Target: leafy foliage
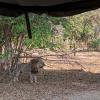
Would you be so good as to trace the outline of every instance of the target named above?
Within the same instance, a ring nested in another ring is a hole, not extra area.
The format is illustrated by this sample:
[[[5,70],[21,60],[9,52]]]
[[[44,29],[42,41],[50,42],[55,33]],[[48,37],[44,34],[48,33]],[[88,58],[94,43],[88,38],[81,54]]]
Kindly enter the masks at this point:
[[[88,44],[89,48],[96,50],[98,50],[100,46],[100,37],[99,39],[95,39],[95,40],[89,42]]]
[[[63,48],[64,43],[69,42],[65,45],[69,45],[72,49],[74,47],[78,47],[82,43],[89,47],[97,48],[98,47],[99,49],[99,37],[100,30],[99,32],[100,26],[99,28],[100,24],[98,21],[99,18],[100,20],[100,16],[97,11],[97,13],[91,12],[87,12],[89,13],[84,13],[79,15],[67,17],[61,17],[63,18],[56,17],[58,18],[54,17],[48,16],[44,14],[42,15],[31,14],[29,15],[31,28],[33,38],[30,40],[27,35],[26,25],[24,15],[16,18],[9,17],[5,17],[1,16],[0,19],[0,43],[1,47],[2,45],[5,41],[6,38],[5,38],[3,34],[4,34],[3,28],[5,24],[8,24],[11,28],[10,30],[12,35],[11,39],[13,40],[13,43],[16,43],[16,35],[17,37],[19,33],[24,33],[24,37],[23,46],[29,48],[29,49],[36,48],[51,48],[49,49],[61,48],[59,49]],[[60,28],[58,31],[56,28],[57,27],[60,26],[63,28],[63,33]],[[59,34],[61,30],[62,34]],[[57,36],[59,37],[56,37]]]

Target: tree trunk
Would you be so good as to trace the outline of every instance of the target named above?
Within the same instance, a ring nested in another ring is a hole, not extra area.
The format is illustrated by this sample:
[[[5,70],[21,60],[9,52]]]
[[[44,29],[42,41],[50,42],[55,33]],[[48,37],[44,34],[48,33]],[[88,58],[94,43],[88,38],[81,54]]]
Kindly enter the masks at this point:
[[[74,56],[76,56],[76,46],[75,42],[73,46],[74,48]]]

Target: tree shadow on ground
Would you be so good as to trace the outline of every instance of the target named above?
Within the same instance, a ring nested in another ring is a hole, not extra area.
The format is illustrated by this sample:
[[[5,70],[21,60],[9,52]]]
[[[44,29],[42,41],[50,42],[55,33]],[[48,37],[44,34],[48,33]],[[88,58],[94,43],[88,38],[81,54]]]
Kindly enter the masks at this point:
[[[66,81],[64,80],[69,81],[76,82],[74,81],[80,82],[87,83],[85,84],[92,83],[99,83],[100,81],[100,73],[96,73],[86,72],[82,70],[44,70],[43,74],[44,76],[44,80],[49,82],[50,81],[55,81],[53,82],[62,81]]]
[[[96,89],[98,88],[99,90],[100,85],[99,87],[100,81],[100,73],[96,73],[86,72],[82,70],[45,70],[43,76],[40,77],[40,80],[38,75],[38,79],[42,84],[42,82],[50,84],[54,84],[56,85],[58,84],[65,88],[74,89]]]
[[[92,88],[93,89],[97,88],[100,89],[100,73],[96,73],[86,72],[82,70],[45,70],[47,69],[43,70],[43,72],[37,75],[38,79],[38,83],[32,83],[35,84],[42,84],[47,85],[45,84],[54,85],[59,85],[65,88],[82,89]],[[28,82],[30,82],[28,77],[27,75],[23,75],[21,76],[20,77],[20,81],[17,83],[31,84]],[[9,83],[9,80],[7,75],[2,81],[1,83]]]

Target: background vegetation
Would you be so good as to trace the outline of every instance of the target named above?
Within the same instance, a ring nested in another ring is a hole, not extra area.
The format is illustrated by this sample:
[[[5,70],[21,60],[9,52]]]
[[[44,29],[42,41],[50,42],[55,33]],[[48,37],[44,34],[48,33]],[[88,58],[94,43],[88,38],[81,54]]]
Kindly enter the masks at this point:
[[[100,9],[99,9],[95,11],[88,12],[81,14],[73,16],[67,17],[58,18],[54,17],[48,16],[44,14],[43,15],[29,14],[30,22],[32,33],[32,39],[29,39],[27,35],[26,25],[24,15],[21,16],[16,18],[7,17],[1,16],[0,19],[0,57],[10,57],[14,54],[13,53],[15,54],[22,50],[22,49],[29,50],[33,48],[47,48],[51,50],[57,50],[65,52],[74,50],[74,52],[78,50],[100,50],[100,13]]]

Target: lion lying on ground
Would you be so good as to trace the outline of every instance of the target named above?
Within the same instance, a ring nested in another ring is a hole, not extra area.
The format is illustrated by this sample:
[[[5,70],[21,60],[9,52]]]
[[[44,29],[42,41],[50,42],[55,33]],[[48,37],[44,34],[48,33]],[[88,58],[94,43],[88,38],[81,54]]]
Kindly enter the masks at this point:
[[[43,58],[38,57],[33,59],[28,63],[24,63],[18,64],[15,71],[14,72],[14,81],[18,81],[20,79],[18,79],[21,73],[23,73],[28,74],[30,78],[30,82],[33,83],[33,78],[35,83],[36,81],[37,83],[37,75],[36,75],[39,71],[40,68],[44,68],[42,67],[46,65],[44,63],[42,59]]]

